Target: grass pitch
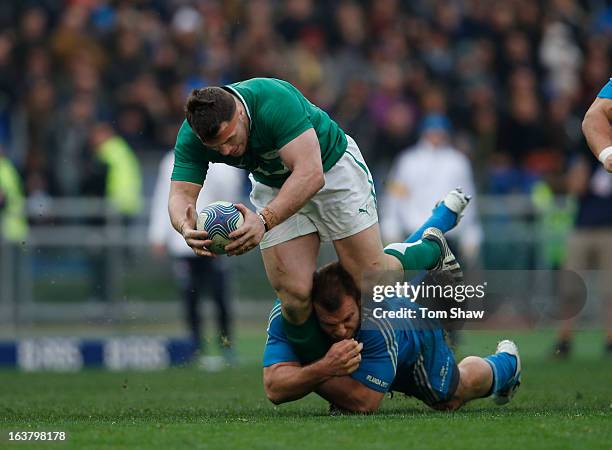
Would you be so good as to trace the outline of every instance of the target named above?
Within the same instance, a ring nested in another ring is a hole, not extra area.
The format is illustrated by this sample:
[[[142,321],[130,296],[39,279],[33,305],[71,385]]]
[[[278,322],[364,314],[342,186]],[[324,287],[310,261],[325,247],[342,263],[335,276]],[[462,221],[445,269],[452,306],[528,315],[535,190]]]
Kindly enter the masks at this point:
[[[589,331],[578,334],[573,357],[567,361],[552,361],[547,357],[554,336],[548,332],[493,333],[473,332],[464,334],[459,354],[491,354],[499,337],[515,338],[521,350],[524,370],[523,383],[514,401],[500,408],[487,399],[473,402],[460,411],[451,414],[432,411],[415,400],[399,395],[385,399],[380,413],[374,416],[327,416],[327,403],[313,395],[294,403],[275,407],[265,399],[261,381],[260,356],[264,338],[260,330],[242,334],[238,347],[244,364],[239,367],[212,374],[190,367],[151,373],[88,371],[73,374],[0,372],[0,448],[33,449],[55,448],[96,449],[282,449],[366,448],[371,449],[409,448],[465,448],[610,449],[612,445],[612,358],[604,359],[602,351],[602,334]],[[69,440],[63,442],[8,442],[8,431],[67,431]]]

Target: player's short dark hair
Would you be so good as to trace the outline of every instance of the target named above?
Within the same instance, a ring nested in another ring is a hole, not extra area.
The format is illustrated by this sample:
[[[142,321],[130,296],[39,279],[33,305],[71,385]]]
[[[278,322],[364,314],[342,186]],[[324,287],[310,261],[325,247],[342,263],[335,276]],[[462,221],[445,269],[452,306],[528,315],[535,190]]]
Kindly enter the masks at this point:
[[[348,295],[353,298],[359,305],[361,296],[361,292],[351,274],[338,262],[333,262],[322,267],[313,274],[313,285],[311,295],[312,302],[331,313],[335,312],[340,308],[343,295]]]
[[[236,105],[233,97],[230,93],[219,87],[206,87],[192,90],[185,104],[185,114],[187,121],[195,133],[204,141],[211,140],[218,134],[221,123],[227,121],[231,120],[236,109]]]

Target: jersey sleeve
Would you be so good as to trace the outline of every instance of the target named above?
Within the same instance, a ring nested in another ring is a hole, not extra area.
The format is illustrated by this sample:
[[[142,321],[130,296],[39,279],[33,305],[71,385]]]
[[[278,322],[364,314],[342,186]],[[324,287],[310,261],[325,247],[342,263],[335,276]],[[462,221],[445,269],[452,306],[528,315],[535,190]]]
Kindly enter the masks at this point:
[[[185,120],[182,125],[179,131],[174,149],[175,159],[171,179],[175,181],[183,181],[190,182],[202,185],[206,177],[209,161],[205,154],[205,147]]]
[[[367,387],[379,392],[388,392],[395,377],[397,365],[398,348],[394,330],[390,327],[386,328],[381,325],[381,329],[369,330],[362,330],[359,337],[361,342],[363,342],[362,359],[358,369],[349,376],[358,381]]]
[[[280,149],[307,130],[313,127],[309,114],[305,107],[296,94],[287,88],[283,86],[277,90],[274,90],[274,95],[268,95],[265,101],[265,107],[263,112],[262,119],[276,149]]]
[[[283,362],[299,362],[299,358],[295,354],[283,330],[281,313],[280,302],[277,302],[270,313],[267,331],[267,338],[264,351],[263,360],[263,366],[266,367]]]
[[[603,87],[597,96],[599,98],[612,99],[612,79],[611,77],[607,84]]]

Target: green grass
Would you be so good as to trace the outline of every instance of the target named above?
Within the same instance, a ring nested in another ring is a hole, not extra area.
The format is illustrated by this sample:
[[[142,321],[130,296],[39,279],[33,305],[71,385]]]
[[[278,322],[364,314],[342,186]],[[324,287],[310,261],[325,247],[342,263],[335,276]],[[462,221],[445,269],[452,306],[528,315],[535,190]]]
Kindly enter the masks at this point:
[[[261,332],[244,332],[239,342],[243,366],[212,374],[189,367],[160,372],[120,373],[88,371],[73,374],[0,372],[0,448],[35,449],[47,448],[148,449],[198,448],[207,449],[268,449],[359,448],[378,449],[401,448],[555,448],[610,448],[612,441],[612,359],[602,359],[602,333],[583,332],[578,335],[575,356],[568,361],[552,361],[547,358],[553,336],[550,332],[509,333],[473,332],[465,334],[459,354],[488,354],[494,348],[496,337],[513,337],[521,347],[524,368],[523,385],[514,400],[504,407],[497,407],[488,399],[475,401],[456,413],[443,413],[430,410],[415,400],[399,395],[385,399],[381,413],[371,416],[328,417],[326,403],[312,395],[296,403],[275,407],[264,398],[259,361],[263,340]],[[10,430],[68,431],[69,441],[61,443],[26,443],[6,442]]]

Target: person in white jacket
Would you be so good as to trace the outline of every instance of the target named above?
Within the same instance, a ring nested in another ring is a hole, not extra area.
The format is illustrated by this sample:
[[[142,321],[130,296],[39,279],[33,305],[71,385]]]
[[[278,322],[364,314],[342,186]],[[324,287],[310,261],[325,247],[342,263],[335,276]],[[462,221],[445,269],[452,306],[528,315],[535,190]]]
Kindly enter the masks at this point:
[[[452,188],[461,187],[464,192],[474,194],[475,190],[471,167],[467,157],[451,145],[449,138],[450,124],[446,117],[433,114],[425,117],[421,125],[421,136],[416,145],[401,152],[395,162],[386,184],[387,189],[381,206],[381,229],[384,242],[394,242],[418,229],[420,225],[431,214],[431,205],[443,198]],[[460,232],[456,230],[448,234],[452,245],[453,240],[458,241],[461,258],[466,261],[468,267],[473,266],[477,261],[483,233],[476,212],[477,199],[473,199],[472,206],[466,212]]]
[[[174,151],[169,151],[160,163],[158,176],[152,200],[149,233],[149,240],[153,254],[157,257],[162,258],[168,255],[173,258],[173,271],[183,299],[190,336],[197,350],[204,354],[205,350],[202,344],[202,320],[199,310],[199,298],[206,289],[210,290],[217,309],[217,323],[220,347],[227,362],[233,362],[233,356],[231,336],[231,310],[229,304],[229,279],[225,258],[200,258],[196,256],[180,234],[175,231],[171,224],[167,207],[170,188],[170,180],[174,162]],[[220,200],[238,202],[242,197],[243,174],[240,170],[224,164],[211,164],[207,173],[206,181],[200,193],[197,204],[198,211],[208,204]]]

